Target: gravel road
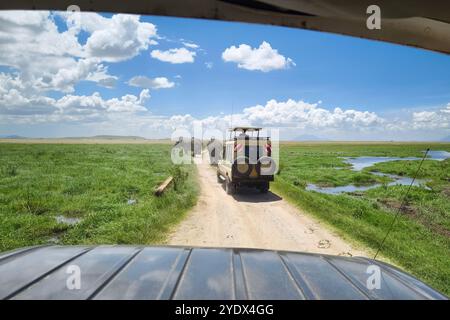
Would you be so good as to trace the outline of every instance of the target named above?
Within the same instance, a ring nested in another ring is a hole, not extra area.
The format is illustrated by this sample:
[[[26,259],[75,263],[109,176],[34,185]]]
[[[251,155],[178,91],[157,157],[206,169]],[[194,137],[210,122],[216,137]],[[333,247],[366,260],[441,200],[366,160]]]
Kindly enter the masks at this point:
[[[369,256],[368,253],[354,247],[315,219],[296,208],[276,194],[271,192],[264,194],[255,189],[240,189],[237,195],[226,195],[223,184],[217,183],[215,168],[205,164],[197,164],[201,191],[198,203],[182,222],[177,226],[170,235],[167,244],[174,245],[220,247],[239,247],[311,252],[337,255],[354,256]]]

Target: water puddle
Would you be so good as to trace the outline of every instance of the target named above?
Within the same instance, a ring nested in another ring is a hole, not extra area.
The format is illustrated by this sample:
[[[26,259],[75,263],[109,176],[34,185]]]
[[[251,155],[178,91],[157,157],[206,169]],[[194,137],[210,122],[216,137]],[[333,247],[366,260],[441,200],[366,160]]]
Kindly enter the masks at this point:
[[[437,150],[432,150],[428,152],[428,158],[435,160],[442,161],[448,158],[450,158],[450,152]]]
[[[331,194],[339,194],[349,192],[364,191],[369,189],[374,188],[379,186],[379,184],[367,186],[362,186],[350,185],[334,187],[321,187],[314,184],[307,184],[306,188],[305,189],[309,191],[315,191],[320,193]]]
[[[128,199],[127,202],[128,205],[133,205],[137,203],[137,200],[133,199]]]
[[[368,185],[364,186],[350,185],[334,187],[320,187],[314,184],[308,184],[305,189],[310,191],[314,191],[327,194],[339,194],[349,192],[365,191],[370,189],[377,188],[383,184],[378,183],[376,184]],[[425,189],[429,190],[431,189],[424,184],[429,180],[423,179],[416,179],[413,183],[413,179],[409,177],[399,176],[390,174],[386,174],[378,172],[371,172],[372,174],[380,176],[387,176],[395,180],[388,183],[387,182],[387,186],[402,185],[411,185],[425,188]]]
[[[81,222],[81,218],[74,218],[66,217],[62,215],[59,215],[55,217],[55,218],[58,223],[62,223],[70,225],[74,225],[80,222]]]
[[[352,170],[356,171],[360,171],[366,167],[370,167],[378,163],[401,160],[405,161],[408,160],[421,160],[421,158],[413,157],[407,157],[403,158],[397,157],[371,157],[361,156],[363,157],[351,158],[345,158],[344,162],[345,162],[352,165]]]
[[[409,185],[421,187],[427,190],[431,190],[432,189],[428,187],[427,188],[426,183],[430,181],[430,179],[414,179],[410,177],[394,175],[395,174],[390,174],[378,172],[371,172],[371,174],[388,177],[395,180],[387,184],[388,186],[399,185],[405,185],[409,186]]]

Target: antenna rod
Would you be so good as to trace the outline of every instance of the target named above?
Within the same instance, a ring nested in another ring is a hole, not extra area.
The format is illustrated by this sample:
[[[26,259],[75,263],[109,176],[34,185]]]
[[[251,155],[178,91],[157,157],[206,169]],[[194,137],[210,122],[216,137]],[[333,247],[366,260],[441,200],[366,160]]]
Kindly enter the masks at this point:
[[[231,140],[232,131],[231,131],[233,127],[232,125],[233,115],[233,101],[232,101],[231,105],[231,109],[230,124],[230,138]]]
[[[376,259],[384,244],[390,232],[391,232],[396,221],[406,201],[407,196],[409,193],[411,188],[414,183],[414,182],[427,155],[430,150],[428,147],[419,165],[411,182],[405,194],[393,220],[387,232],[378,249],[373,259]]]
[[[232,128],[233,115],[234,109],[233,111],[234,107],[234,104],[232,100],[231,108],[231,112],[230,123],[230,127]]]

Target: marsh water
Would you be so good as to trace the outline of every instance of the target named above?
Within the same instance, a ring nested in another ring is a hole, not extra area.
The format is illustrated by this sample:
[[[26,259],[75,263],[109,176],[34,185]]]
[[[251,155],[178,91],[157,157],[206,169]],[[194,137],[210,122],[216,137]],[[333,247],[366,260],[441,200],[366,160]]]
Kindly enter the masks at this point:
[[[351,192],[364,191],[381,186],[383,184],[377,183],[375,184],[362,186],[354,185],[353,184],[344,186],[332,187],[320,187],[314,184],[308,184],[305,190],[315,191],[328,194],[338,194],[347,192]],[[390,177],[394,180],[386,184],[389,186],[398,185],[409,185],[412,183],[413,186],[420,186],[429,189],[425,184],[428,181],[424,179],[415,179],[413,183],[413,178],[409,177],[399,176],[390,174],[386,174],[378,172],[371,172],[372,174],[382,176]]]
[[[365,168],[372,166],[378,163],[393,161],[421,160],[423,158],[415,157],[386,157],[362,156],[360,157],[345,157],[345,162],[352,165],[352,170],[356,171],[360,171]],[[349,192],[365,191],[382,185],[379,183],[362,186],[353,184],[344,186],[332,187],[321,187],[311,183],[306,186],[306,190],[329,194],[337,194]],[[394,180],[387,184],[388,186],[399,185],[407,185],[420,186],[424,188],[429,189],[425,184],[428,181],[424,179],[415,179],[413,182],[413,178],[378,172],[371,172],[371,174],[388,177]],[[450,157],[450,152],[444,151],[437,150],[433,151],[429,151],[426,159],[433,160],[442,161]]]
[[[423,158],[417,157],[386,157],[364,156],[359,157],[345,157],[343,161],[352,165],[352,170],[359,171],[367,167],[373,166],[378,163],[393,161],[421,160]],[[450,157],[450,152],[437,150],[429,151],[426,159],[433,160],[442,161]]]

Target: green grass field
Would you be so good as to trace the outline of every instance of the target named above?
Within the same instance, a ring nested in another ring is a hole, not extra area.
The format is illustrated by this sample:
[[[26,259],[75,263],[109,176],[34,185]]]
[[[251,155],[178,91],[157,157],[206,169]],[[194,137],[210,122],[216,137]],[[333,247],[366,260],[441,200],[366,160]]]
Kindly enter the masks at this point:
[[[280,170],[272,189],[299,207],[335,228],[345,238],[358,241],[375,250],[378,248],[389,227],[408,186],[389,186],[385,184],[377,188],[352,194],[329,195],[305,190],[306,183],[314,183],[323,186],[341,186],[349,184],[369,184],[377,181],[382,183],[384,178],[372,175],[369,171],[374,170],[387,173],[410,176],[416,171],[420,161],[396,161],[377,164],[360,172],[353,171],[340,157],[374,156],[419,157],[423,156],[422,151],[428,147],[434,150],[450,150],[450,144],[403,144],[387,143],[383,144],[369,143],[342,144],[336,143],[288,143],[282,145],[280,151]],[[418,187],[413,187],[402,210],[398,221],[386,241],[381,253],[385,257],[446,294],[450,295],[450,158],[444,161],[426,160],[418,176],[429,179],[427,185],[433,189],[428,190]]]
[[[136,145],[114,144],[0,144],[0,251],[26,246],[52,242],[64,244],[151,244],[163,241],[170,226],[180,220],[188,209],[195,204],[198,191],[195,176],[195,168],[179,168],[172,165],[170,159],[170,144],[148,144]],[[176,183],[161,197],[156,197],[152,194],[155,187],[170,175],[176,177]],[[79,223],[72,225],[57,221],[55,217],[80,218]],[[128,200],[136,200],[136,204],[128,204]]]

